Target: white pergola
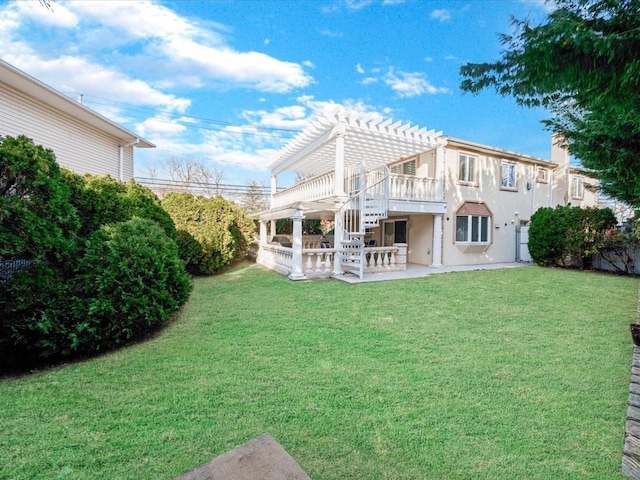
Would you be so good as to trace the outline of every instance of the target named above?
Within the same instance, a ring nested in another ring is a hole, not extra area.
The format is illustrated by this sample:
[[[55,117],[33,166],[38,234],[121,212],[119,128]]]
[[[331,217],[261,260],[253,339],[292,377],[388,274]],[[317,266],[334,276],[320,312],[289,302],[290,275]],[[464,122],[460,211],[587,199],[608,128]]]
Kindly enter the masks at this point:
[[[316,175],[335,170],[359,166],[363,163],[368,169],[421,153],[444,145],[446,141],[441,132],[383,118],[377,113],[364,114],[339,108],[319,117],[281,149],[275,159],[267,165],[272,171],[273,178],[285,171],[310,175]]]

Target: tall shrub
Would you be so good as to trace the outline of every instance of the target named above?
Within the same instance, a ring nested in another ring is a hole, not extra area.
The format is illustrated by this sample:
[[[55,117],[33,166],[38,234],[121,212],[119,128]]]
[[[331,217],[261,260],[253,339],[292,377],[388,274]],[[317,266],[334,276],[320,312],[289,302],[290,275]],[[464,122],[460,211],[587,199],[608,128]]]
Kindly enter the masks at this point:
[[[157,222],[170,238],[176,238],[176,232],[174,224],[168,213],[163,209],[159,199],[151,190],[144,186],[137,184],[132,180],[125,182],[114,179],[108,175],[93,175],[87,174],[82,176],[67,170],[63,170],[66,182],[71,188],[71,201],[78,211],[81,219],[81,235],[85,236],[90,234],[106,224],[125,221],[135,217],[146,218]]]
[[[162,205],[172,217],[178,230],[185,232],[200,244],[201,252],[198,266],[193,268],[200,274],[210,274],[220,270],[230,264],[246,257],[255,231],[255,226],[253,222],[246,214],[243,209],[219,196],[211,198],[196,196],[186,193],[170,193],[162,201]],[[180,244],[184,246],[189,245],[193,252],[193,246],[188,236],[183,234],[184,241]],[[186,254],[182,253],[183,259]]]
[[[592,257],[605,246],[608,237],[607,233],[616,226],[617,221],[611,209],[583,208],[569,206],[546,207],[540,208],[532,215],[529,233],[529,240],[528,249],[535,263],[545,266],[557,266],[581,268],[590,268]]]
[[[62,259],[66,257],[70,246],[69,239],[75,236],[79,227],[79,221],[76,211],[71,205],[69,188],[62,180],[62,175],[52,150],[34,144],[32,140],[24,136],[0,138],[0,257],[9,258],[42,260],[47,259]]]
[[[76,280],[76,291],[75,314],[86,326],[79,350],[98,351],[144,335],[166,321],[187,300],[191,287],[190,279],[179,259],[176,242],[169,238],[154,221],[143,219],[133,219],[123,222],[105,225],[89,237],[87,250],[79,262]]]

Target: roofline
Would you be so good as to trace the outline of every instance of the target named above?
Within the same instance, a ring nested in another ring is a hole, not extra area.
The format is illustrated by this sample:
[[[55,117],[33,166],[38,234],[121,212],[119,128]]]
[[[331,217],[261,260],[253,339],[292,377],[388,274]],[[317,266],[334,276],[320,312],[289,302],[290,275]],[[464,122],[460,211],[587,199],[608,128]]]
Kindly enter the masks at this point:
[[[550,161],[550,160],[503,149],[465,140],[449,137],[447,137],[448,141],[448,144],[454,144],[458,146],[465,146],[471,149],[477,150],[483,153],[490,153],[494,154],[497,153],[508,159],[522,160],[531,163],[545,165],[551,167],[555,167],[559,164]]]
[[[87,107],[71,99],[65,95],[6,62],[0,58],[0,81],[21,92],[44,103],[49,106],[68,114],[81,121],[113,136],[122,141],[123,146],[131,144],[138,148],[156,148],[154,144]]]

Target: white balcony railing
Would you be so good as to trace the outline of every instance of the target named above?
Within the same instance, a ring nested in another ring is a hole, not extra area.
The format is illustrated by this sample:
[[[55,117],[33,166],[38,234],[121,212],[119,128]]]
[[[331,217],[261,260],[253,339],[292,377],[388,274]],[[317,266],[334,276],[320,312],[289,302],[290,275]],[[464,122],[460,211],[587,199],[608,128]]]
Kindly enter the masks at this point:
[[[271,208],[275,208],[290,205],[296,202],[303,201],[310,201],[319,200],[330,197],[334,194],[334,180],[335,176],[333,172],[328,173],[304,181],[278,193],[272,196]]]
[[[389,198],[403,200],[442,200],[437,198],[437,180],[406,175],[394,174],[390,174]]]
[[[302,201],[316,201],[332,197],[335,193],[334,182],[335,177],[333,171],[325,174],[309,179],[273,195],[271,204],[272,208],[287,206]],[[440,200],[437,196],[437,181],[433,179],[397,174],[390,174],[389,179],[389,185],[388,194],[391,199],[427,201]],[[359,177],[354,174],[350,168],[345,171],[345,193],[349,195],[360,190]]]

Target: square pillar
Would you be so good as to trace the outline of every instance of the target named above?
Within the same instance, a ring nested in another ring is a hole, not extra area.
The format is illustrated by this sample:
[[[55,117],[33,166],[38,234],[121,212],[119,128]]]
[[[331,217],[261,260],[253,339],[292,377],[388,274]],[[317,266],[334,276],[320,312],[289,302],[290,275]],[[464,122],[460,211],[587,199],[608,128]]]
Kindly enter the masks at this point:
[[[436,169],[435,174],[437,183],[436,186],[436,199],[440,200],[444,198],[444,146],[438,146],[436,149]]]
[[[271,240],[276,234],[276,222],[275,220],[271,220],[270,223],[270,230],[269,239]]]
[[[273,203],[273,197],[277,192],[277,177],[274,173],[271,176],[271,186],[270,195],[271,193],[270,201],[270,205],[274,204]]]
[[[334,232],[334,248],[335,252],[333,266],[334,264],[333,276],[343,275],[342,262],[342,257],[340,253],[342,249],[342,241],[344,237],[344,231],[341,219],[337,217],[339,216],[339,204],[336,204]]]
[[[299,210],[296,215],[292,217],[293,223],[292,248],[292,273],[288,276],[292,280],[302,280],[306,278],[303,272],[303,254],[302,235],[302,220],[304,219],[304,215]]]
[[[342,125],[342,130],[335,136],[335,158],[334,181],[334,190],[336,195],[340,196],[345,194],[345,162],[344,164],[345,156],[345,132],[344,125]]]
[[[433,244],[432,267],[442,267],[442,245],[443,223],[443,214],[434,214],[433,231]]]
[[[267,236],[267,230],[266,221],[260,220],[259,223],[259,243],[260,245],[264,245],[268,243]]]

